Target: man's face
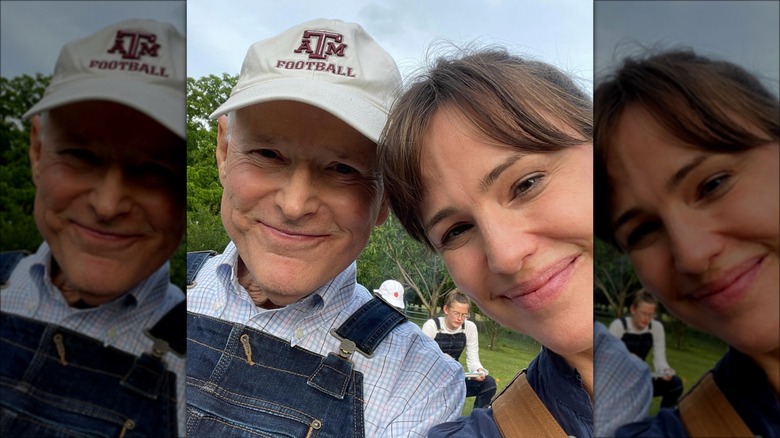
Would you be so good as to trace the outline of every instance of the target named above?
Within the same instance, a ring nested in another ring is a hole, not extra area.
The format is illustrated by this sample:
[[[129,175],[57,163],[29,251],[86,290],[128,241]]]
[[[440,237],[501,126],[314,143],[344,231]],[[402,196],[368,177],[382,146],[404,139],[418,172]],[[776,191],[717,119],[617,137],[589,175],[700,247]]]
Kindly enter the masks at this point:
[[[380,181],[376,166],[375,146],[373,142],[336,117],[315,107],[297,102],[281,101],[260,104],[238,110],[230,128],[226,117],[219,120],[217,160],[224,189],[222,201],[222,219],[229,236],[238,248],[240,259],[251,275],[251,283],[274,305],[283,306],[301,299],[333,278],[355,260],[366,245],[373,226],[382,224],[387,216],[387,208],[382,201]]]
[[[54,260],[51,274],[55,284],[62,289],[78,291],[74,301],[80,298],[89,305],[98,305],[116,298],[152,274],[174,253],[182,238],[184,226],[184,207],[185,145],[183,140],[146,115],[123,105],[105,101],[87,101],[62,106],[50,111],[45,120],[35,116],[32,124],[30,157],[36,193],[34,211],[37,227],[50,246]]]

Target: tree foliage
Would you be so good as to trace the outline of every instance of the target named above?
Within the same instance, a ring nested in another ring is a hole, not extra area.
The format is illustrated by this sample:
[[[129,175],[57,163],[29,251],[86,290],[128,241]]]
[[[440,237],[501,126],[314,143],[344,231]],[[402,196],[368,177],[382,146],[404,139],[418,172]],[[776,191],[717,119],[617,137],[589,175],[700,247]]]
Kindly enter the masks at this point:
[[[221,76],[211,75],[196,79],[187,77],[187,142],[188,152],[187,175],[187,247],[189,251],[208,249],[221,251],[229,241],[219,216],[222,191],[220,184],[215,155],[216,145],[217,122],[207,118],[215,109],[229,97],[232,88],[238,77],[224,74]]]
[[[441,297],[454,286],[451,278],[439,256],[431,251],[424,245],[411,238],[404,230],[396,218],[392,214],[383,225],[375,229],[366,248],[358,260],[358,275],[363,284],[378,284],[387,279],[394,279],[400,282],[413,293],[407,296],[407,301],[420,304],[427,309],[430,318],[436,314]]]
[[[35,190],[32,180],[29,159],[29,147],[30,121],[20,119],[41,97],[51,77],[38,74],[34,76],[24,75],[12,78],[0,77],[0,138],[0,249],[4,250],[25,249],[34,252],[42,241],[33,219],[33,209]]]
[[[624,316],[628,298],[641,287],[641,285],[627,256],[607,243],[599,239],[595,239],[596,257],[594,281],[597,294],[593,302],[597,302],[605,298],[617,318]]]

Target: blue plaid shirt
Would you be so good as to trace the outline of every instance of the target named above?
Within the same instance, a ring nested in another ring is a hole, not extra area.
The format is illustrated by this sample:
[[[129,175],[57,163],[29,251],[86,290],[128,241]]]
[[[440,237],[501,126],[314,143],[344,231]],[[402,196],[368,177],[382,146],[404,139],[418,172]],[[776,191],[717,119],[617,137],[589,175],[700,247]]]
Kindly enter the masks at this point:
[[[100,341],[106,346],[111,346],[136,356],[152,351],[153,341],[144,334],[144,330],[150,328],[172,308],[184,299],[184,295],[179,288],[169,282],[169,266],[167,262],[144,281],[117,299],[94,308],[78,309],[68,305],[58,288],[52,284],[50,276],[51,252],[45,241],[35,253],[22,259],[11,274],[8,287],[0,292],[0,309],[5,312],[61,326]],[[186,418],[185,383],[185,360],[169,352],[162,359],[177,376],[177,414],[179,431],[184,431]]]
[[[364,416],[366,437],[424,436],[431,426],[457,417],[461,412],[465,397],[464,373],[461,366],[443,354],[436,343],[423,334],[415,324],[408,322],[395,328],[379,346],[370,359],[358,354],[352,357],[356,370],[363,373]],[[354,262],[343,272],[305,298],[283,308],[270,310],[259,308],[254,304],[245,288],[238,283],[236,272],[238,252],[232,241],[223,254],[212,258],[204,264],[197,276],[195,286],[187,292],[188,311],[252,327],[289,342],[291,346],[297,346],[324,356],[338,348],[340,342],[330,333],[331,329],[337,328],[354,312],[371,298],[369,292],[356,282],[356,266]]]
[[[616,429],[622,425],[640,420],[648,415],[653,393],[650,369],[647,363],[629,352],[623,342],[611,334],[603,324],[596,322],[594,330],[594,387],[595,406],[594,427],[594,435],[600,437],[614,436]]]

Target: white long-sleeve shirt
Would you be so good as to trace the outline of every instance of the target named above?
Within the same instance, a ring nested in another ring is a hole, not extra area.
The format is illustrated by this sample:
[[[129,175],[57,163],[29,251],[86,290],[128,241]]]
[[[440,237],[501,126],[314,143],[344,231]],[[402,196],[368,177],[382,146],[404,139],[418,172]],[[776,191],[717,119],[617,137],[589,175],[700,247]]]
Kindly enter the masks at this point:
[[[448,334],[455,334],[463,332],[466,334],[466,358],[467,368],[469,372],[475,372],[482,368],[487,373],[487,369],[482,366],[479,357],[479,351],[478,332],[474,322],[466,320],[464,324],[459,325],[455,330],[451,330],[447,327],[443,317],[439,317],[439,324],[441,328],[441,333]],[[433,340],[438,332],[434,319],[430,319],[423,324],[422,329],[423,333]]]
[[[661,322],[657,320],[653,319],[649,325],[641,330],[636,329],[631,316],[625,316],[627,329],[624,329],[623,325],[620,319],[616,319],[609,325],[609,332],[621,340],[624,333],[641,334],[651,332],[653,339],[653,366],[656,374],[662,373],[666,368],[673,369],[667,362],[665,351],[665,331]]]

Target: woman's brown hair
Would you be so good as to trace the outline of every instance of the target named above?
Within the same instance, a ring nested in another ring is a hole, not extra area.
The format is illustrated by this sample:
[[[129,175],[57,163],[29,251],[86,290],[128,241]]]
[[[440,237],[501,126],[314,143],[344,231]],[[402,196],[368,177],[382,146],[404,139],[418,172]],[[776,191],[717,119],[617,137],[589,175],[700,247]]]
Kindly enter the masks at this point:
[[[679,140],[702,149],[717,152],[739,152],[777,140],[780,136],[780,115],[777,98],[768,91],[755,76],[733,63],[703,57],[689,50],[674,50],[639,58],[627,58],[617,70],[596,88],[594,99],[595,110],[594,211],[594,226],[597,237],[614,244],[610,210],[612,189],[607,168],[608,157],[617,124],[626,108],[637,105],[647,111],[663,129]]]
[[[453,58],[439,58],[432,69],[418,77],[393,107],[378,145],[379,162],[384,175],[385,189],[393,212],[407,231],[416,239],[433,248],[427,238],[420,214],[420,206],[426,195],[422,182],[420,157],[424,137],[431,119],[440,108],[451,105],[461,113],[477,132],[484,136],[485,141],[534,153],[547,153],[592,141],[592,104],[590,98],[568,76],[549,64],[513,56],[503,49],[485,49]]]

